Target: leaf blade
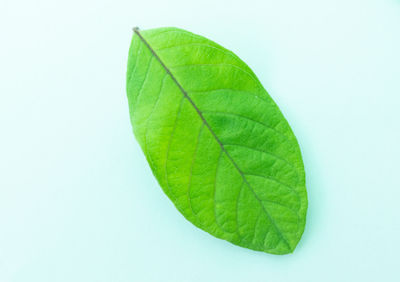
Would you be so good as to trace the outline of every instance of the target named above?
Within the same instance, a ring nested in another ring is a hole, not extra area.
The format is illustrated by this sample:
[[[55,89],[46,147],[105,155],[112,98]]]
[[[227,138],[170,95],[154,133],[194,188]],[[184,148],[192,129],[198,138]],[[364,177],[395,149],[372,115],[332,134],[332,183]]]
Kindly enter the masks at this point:
[[[127,90],[133,128],[136,137],[143,149],[155,176],[166,194],[185,217],[195,225],[215,236],[244,247],[276,254],[292,253],[304,230],[307,202],[304,171],[300,150],[293,132],[280,111],[249,67],[230,51],[207,39],[176,28],[165,28],[138,32],[133,37],[128,61]],[[149,76],[154,85],[147,82]]]

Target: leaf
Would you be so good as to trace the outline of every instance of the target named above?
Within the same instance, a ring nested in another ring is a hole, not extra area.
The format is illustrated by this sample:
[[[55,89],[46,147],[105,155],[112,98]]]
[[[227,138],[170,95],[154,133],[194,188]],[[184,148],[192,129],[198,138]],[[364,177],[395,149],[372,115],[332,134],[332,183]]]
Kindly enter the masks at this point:
[[[304,230],[307,207],[307,198],[305,186],[305,176],[301,154],[296,138],[283,115],[250,68],[232,52],[205,38],[177,28],[160,28],[142,31],[135,29],[129,53],[127,76],[127,90],[131,121],[134,133],[161,187],[184,217],[196,226],[217,237],[243,247],[274,254],[284,254],[293,252]]]

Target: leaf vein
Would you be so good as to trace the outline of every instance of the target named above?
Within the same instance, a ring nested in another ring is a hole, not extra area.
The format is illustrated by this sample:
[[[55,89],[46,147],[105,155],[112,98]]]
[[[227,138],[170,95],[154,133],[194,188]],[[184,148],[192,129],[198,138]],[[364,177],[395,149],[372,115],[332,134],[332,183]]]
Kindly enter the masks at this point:
[[[143,88],[147,81],[148,75],[150,71],[149,72],[153,59],[153,57],[151,57],[148,64],[146,69],[146,73],[143,83],[142,83],[137,96],[136,99],[136,104],[140,103],[139,102],[139,99],[142,93]]]
[[[180,115],[184,99],[184,97],[182,97],[178,110],[173,127],[170,138],[169,139],[166,155],[165,168],[166,183],[169,191],[169,193],[172,197],[172,194],[176,199],[176,195],[173,195],[171,188],[169,184],[168,177],[167,163],[168,163],[170,149],[172,141],[176,127],[178,119]]]
[[[221,160],[223,151],[221,147],[216,166],[216,169],[214,178],[214,182],[213,199],[213,209],[216,225],[222,230],[228,233],[233,233],[224,229],[219,223],[217,217],[216,206],[217,202],[216,197],[217,184],[218,170]]]
[[[283,162],[288,165],[295,170],[297,176],[297,168],[291,163],[285,159],[282,158],[277,155],[270,152],[265,151],[260,149],[253,148],[249,146],[240,144],[228,144],[224,143],[224,146],[230,146],[234,147],[234,146],[238,147],[242,147],[250,150],[258,152],[274,157],[274,158]]]
[[[225,149],[223,145],[210,126],[207,122],[202,113],[199,109],[194,103],[182,86],[177,80],[168,67],[164,63],[157,54],[139,32],[138,29],[134,29],[135,33],[139,36],[143,43],[147,46],[154,56],[164,68],[167,73],[168,73],[179,88],[183,94],[183,98],[186,98],[192,105],[197,112],[199,116],[203,121],[217,142],[221,147],[222,150],[230,160],[237,170],[258,202],[272,224],[278,235],[289,249],[292,250],[292,248],[288,241],[285,237],[282,232],[278,227],[275,221],[268,212],[265,208],[260,199],[255,192],[247,180],[244,173],[241,170],[233,159]],[[169,186],[167,182],[168,188]]]
[[[172,66],[171,65],[170,69],[175,69],[179,68],[192,67],[206,66],[215,67],[232,67],[237,69],[249,76],[256,84],[259,89],[260,87],[260,82],[250,73],[244,69],[238,66],[232,64],[224,63],[221,63],[217,64],[188,64]]]
[[[192,181],[193,167],[195,163],[197,152],[199,145],[201,135],[203,131],[204,125],[204,123],[203,122],[200,128],[198,136],[197,141],[194,152],[190,169],[189,181],[188,186],[187,196],[188,198],[188,204],[193,214],[197,217],[197,213],[195,213],[192,207],[192,205],[190,193],[191,193]]]
[[[135,61],[135,63],[133,69],[130,74],[130,76],[128,80],[127,85],[129,85],[131,80],[132,80],[133,77],[136,70],[138,64],[137,59],[138,55],[140,52],[142,48],[142,45],[139,45],[135,58],[136,58]]]
[[[270,102],[267,100],[257,95],[256,96],[254,92],[252,92],[239,89],[225,88],[214,88],[216,89],[202,90],[203,91],[197,90],[192,90],[188,91],[188,93],[193,94],[201,94],[199,93],[213,94],[213,92],[227,91],[229,94],[233,94],[235,92],[243,93],[247,94],[247,95],[262,101],[269,105],[270,105]]]
[[[154,104],[150,113],[146,120],[145,126],[145,130],[144,139],[145,149],[146,155],[149,155],[147,149],[147,142],[148,126],[149,120],[150,120],[153,113],[158,104],[159,101],[162,93],[165,81],[166,78],[168,77],[167,74],[165,74],[162,80],[161,86],[159,92],[159,94],[155,103]]]
[[[203,111],[201,112],[205,114],[224,115],[229,116],[233,116],[251,121],[255,123],[259,124],[268,129],[273,131],[284,138],[285,140],[290,141],[290,139],[288,139],[286,135],[281,132],[277,130],[273,127],[267,125],[261,122],[256,120],[249,117],[234,113],[225,112],[215,111]]]
[[[219,51],[224,54],[229,56],[235,59],[237,59],[237,56],[230,52],[221,48],[218,48],[218,47],[203,43],[195,42],[191,42],[193,43],[188,43],[176,45],[174,45],[162,48],[156,49],[154,50],[157,51],[162,51],[175,48],[186,46],[200,46],[218,50]]]
[[[262,175],[255,174],[245,173],[245,175],[250,176],[258,177],[266,179],[277,183],[278,184],[288,188],[290,190],[298,196],[296,197],[299,197],[298,193],[293,187],[278,180],[274,178],[269,177]],[[300,198],[299,199],[300,201]]]

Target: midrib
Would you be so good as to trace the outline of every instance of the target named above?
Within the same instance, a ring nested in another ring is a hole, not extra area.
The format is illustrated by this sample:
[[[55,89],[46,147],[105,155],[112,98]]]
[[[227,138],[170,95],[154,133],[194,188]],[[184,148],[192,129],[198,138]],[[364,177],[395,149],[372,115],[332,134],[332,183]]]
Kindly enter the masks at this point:
[[[257,200],[270,221],[281,238],[290,250],[292,249],[286,238],[284,236],[269,213],[265,208],[261,200],[257,195],[246,178],[244,174],[238,166],[237,164],[227,151],[224,146],[210,126],[199,109],[182,86],[161,59],[155,51],[150,45],[143,37],[139,31],[138,26],[132,29],[138,36],[140,39],[150,51],[152,54],[162,66],[174,82],[178,87],[184,96],[190,103],[196,111],[203,122],[207,127],[221,148],[221,149],[226,155],[230,160],[241,176],[243,180],[247,185],[254,196]]]

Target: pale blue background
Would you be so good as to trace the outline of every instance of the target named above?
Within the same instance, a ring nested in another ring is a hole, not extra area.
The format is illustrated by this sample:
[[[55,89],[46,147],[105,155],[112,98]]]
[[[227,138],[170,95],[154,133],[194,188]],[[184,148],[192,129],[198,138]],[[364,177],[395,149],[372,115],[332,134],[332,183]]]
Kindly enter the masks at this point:
[[[17,0],[1,0],[0,5],[0,282],[169,282],[226,281],[275,282],[400,281],[400,192],[399,173],[400,147],[400,0],[301,0],[259,1],[95,0],[91,1]],[[214,238],[190,224],[180,215],[158,186],[131,131],[125,89],[125,68],[132,27],[137,25],[143,29],[162,26],[177,26],[206,36],[232,50],[250,65],[287,117],[300,142],[306,167],[309,199],[308,221],[304,235],[293,255],[277,256],[247,250]]]

